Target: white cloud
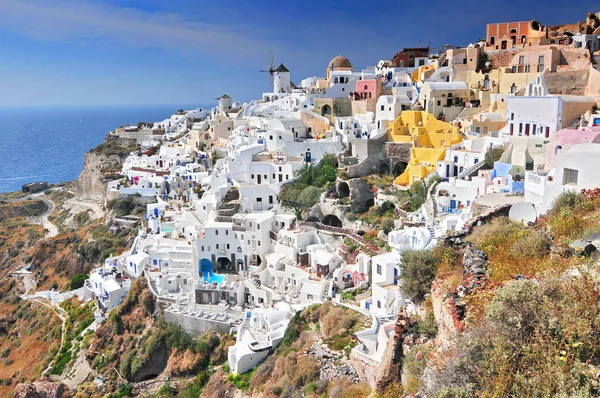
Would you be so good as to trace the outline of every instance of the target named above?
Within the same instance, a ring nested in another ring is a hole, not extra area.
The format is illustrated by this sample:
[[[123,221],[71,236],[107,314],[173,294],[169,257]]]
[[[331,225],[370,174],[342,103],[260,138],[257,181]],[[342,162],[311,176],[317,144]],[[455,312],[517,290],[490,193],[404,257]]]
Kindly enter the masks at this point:
[[[135,9],[118,7],[105,4],[93,3],[88,0],[57,0],[50,2],[46,0],[0,0],[0,30],[7,30],[41,40],[61,41],[66,40],[83,40],[93,38],[102,38],[135,46],[145,46],[175,51],[224,54],[245,56],[254,55],[264,55],[274,43],[267,43],[255,38],[251,38],[249,28],[204,23],[184,18],[185,10],[181,10],[181,14],[150,13]],[[226,13],[222,19],[226,20]]]

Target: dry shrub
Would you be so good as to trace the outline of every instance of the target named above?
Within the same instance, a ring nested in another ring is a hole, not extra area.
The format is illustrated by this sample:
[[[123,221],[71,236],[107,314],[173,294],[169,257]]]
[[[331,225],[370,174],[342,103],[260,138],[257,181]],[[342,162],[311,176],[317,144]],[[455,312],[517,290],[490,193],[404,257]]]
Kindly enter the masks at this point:
[[[379,230],[372,229],[366,231],[363,237],[366,239],[372,239],[377,238]]]
[[[563,270],[564,264],[550,260],[548,251],[549,243],[542,232],[533,230],[522,225],[511,221],[507,218],[496,218],[489,223],[475,229],[468,240],[472,242],[488,255],[490,276],[491,282],[504,282],[519,274],[533,276],[548,269]]]
[[[307,356],[303,356],[298,358],[295,366],[294,373],[288,373],[288,375],[292,380],[294,386],[299,387],[303,386],[319,378],[319,366],[316,361]]]
[[[471,396],[491,397],[496,396],[597,396],[600,392],[594,382],[594,376],[587,364],[599,362],[600,358],[597,348],[600,344],[600,315],[595,288],[595,278],[582,268],[568,275],[545,272],[539,280],[512,281],[496,291],[486,306],[485,315],[480,324],[468,330],[458,341],[457,348],[441,368],[428,375],[428,395],[435,396],[437,392],[454,390],[470,386],[476,391]]]
[[[276,365],[276,360],[274,356],[269,356],[263,363],[258,366],[255,372],[254,372],[250,381],[250,384],[253,389],[262,388],[268,383],[273,375]]]
[[[339,334],[343,334],[350,330],[358,323],[360,316],[353,312],[345,310],[343,307],[336,307],[328,303],[322,306],[321,318],[322,332],[327,338]]]
[[[289,375],[294,375],[296,371],[297,359],[297,355],[295,352],[291,352],[284,358],[286,358],[285,367],[285,373]]]
[[[196,354],[189,350],[182,352],[175,348],[172,351],[168,360],[167,371],[171,377],[176,377],[184,375],[188,375],[198,371],[203,359],[202,354]]]

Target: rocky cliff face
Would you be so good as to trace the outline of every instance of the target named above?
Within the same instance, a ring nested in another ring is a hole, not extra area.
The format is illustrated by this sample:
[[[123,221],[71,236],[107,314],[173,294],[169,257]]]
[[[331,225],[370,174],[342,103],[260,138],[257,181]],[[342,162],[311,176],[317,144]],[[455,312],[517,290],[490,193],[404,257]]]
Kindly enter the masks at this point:
[[[87,199],[91,199],[99,201],[103,201],[106,194],[106,185],[105,174],[108,170],[119,169],[122,163],[121,159],[115,156],[106,157],[104,154],[92,151],[85,154],[83,168],[78,181],[78,196]]]

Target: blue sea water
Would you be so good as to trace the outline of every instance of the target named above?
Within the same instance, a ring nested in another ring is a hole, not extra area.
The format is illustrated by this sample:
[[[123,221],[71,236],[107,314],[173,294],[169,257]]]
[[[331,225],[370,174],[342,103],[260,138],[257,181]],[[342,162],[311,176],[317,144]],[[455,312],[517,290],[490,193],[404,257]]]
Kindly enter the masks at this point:
[[[151,122],[163,120],[180,109],[194,109],[203,105],[186,105],[85,107],[0,107],[0,193],[20,190],[23,184],[35,181],[44,181],[55,183],[76,179],[81,171],[85,153],[102,142],[108,132],[123,124],[135,124],[140,121]]]

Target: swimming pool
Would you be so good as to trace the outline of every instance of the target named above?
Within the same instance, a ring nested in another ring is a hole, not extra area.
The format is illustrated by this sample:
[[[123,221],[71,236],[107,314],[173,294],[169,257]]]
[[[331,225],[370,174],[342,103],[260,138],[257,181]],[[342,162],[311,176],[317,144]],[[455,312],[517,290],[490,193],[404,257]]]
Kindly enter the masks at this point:
[[[225,278],[225,275],[218,274],[211,272],[205,272],[201,281],[201,283],[208,282],[206,283],[211,284],[214,282],[217,284],[222,284]]]

